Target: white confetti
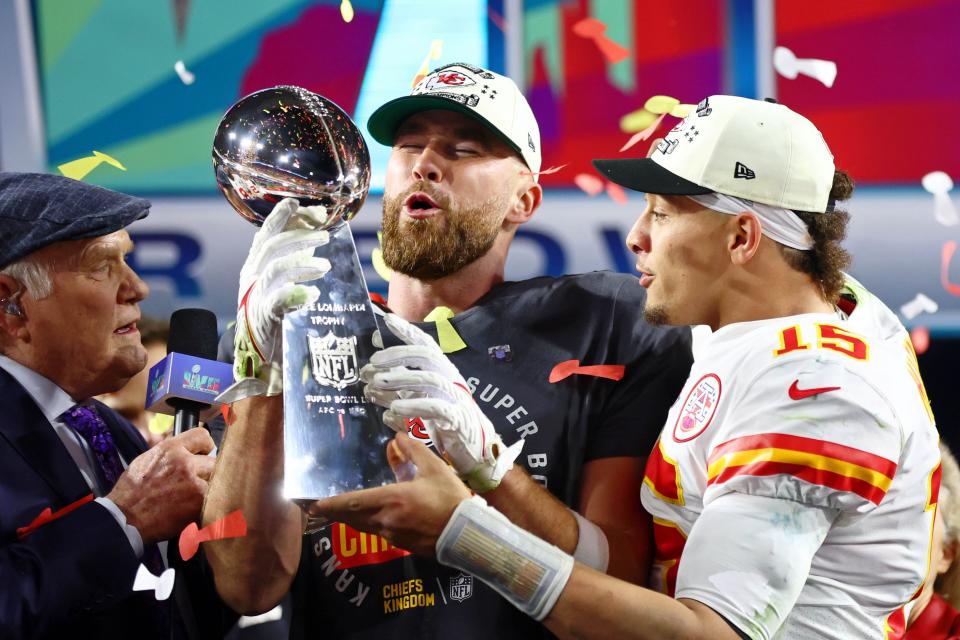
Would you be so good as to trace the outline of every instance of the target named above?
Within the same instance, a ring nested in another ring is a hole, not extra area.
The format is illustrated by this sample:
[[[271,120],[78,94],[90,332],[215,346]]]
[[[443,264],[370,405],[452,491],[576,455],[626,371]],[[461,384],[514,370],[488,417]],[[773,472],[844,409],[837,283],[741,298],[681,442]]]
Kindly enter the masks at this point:
[[[911,320],[922,313],[936,313],[938,310],[938,304],[933,300],[922,293],[918,293],[913,300],[901,306],[900,310],[902,314],[906,319]]]
[[[195,76],[193,73],[186,69],[184,62],[182,60],[178,60],[174,66],[175,71],[183,83],[188,86],[193,84],[195,80]]]
[[[837,66],[835,62],[817,59],[799,59],[789,48],[779,46],[775,48],[773,61],[774,67],[779,74],[788,79],[795,79],[799,74],[808,76],[819,81],[827,87],[832,87],[837,74]]]
[[[960,224],[960,217],[948,193],[953,189],[954,184],[949,175],[942,171],[935,171],[925,175],[921,182],[923,188],[934,196],[934,214],[937,222],[945,226],[952,226]]]
[[[138,569],[133,587],[133,591],[148,591],[153,590],[158,601],[168,599],[172,591],[175,580],[175,573],[174,569],[170,568],[164,571],[159,577],[154,575],[142,563]]]

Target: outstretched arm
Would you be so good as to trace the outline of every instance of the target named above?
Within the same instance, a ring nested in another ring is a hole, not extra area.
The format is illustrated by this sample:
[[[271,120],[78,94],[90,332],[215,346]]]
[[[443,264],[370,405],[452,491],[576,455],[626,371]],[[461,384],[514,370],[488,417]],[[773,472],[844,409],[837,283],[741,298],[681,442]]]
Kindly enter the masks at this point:
[[[207,558],[214,572],[217,590],[226,603],[242,614],[261,613],[275,606],[288,590],[299,564],[303,523],[300,509],[282,496],[283,468],[283,396],[249,398],[237,402],[231,407],[237,418],[227,428],[203,511],[203,524],[208,524],[237,509],[242,509],[247,525],[247,536],[205,543]]]

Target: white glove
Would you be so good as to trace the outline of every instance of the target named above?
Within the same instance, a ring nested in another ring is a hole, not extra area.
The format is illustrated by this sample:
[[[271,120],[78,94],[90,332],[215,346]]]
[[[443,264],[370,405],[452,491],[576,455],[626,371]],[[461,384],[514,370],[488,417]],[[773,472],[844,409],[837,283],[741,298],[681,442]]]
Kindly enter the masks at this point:
[[[234,377],[236,382],[217,398],[217,402],[230,403],[248,397],[260,395],[278,395],[282,390],[282,317],[285,312],[315,301],[319,295],[318,287],[299,284],[321,278],[330,268],[329,260],[313,256],[314,249],[327,243],[329,239],[327,231],[318,229],[326,220],[326,210],[323,206],[301,207],[295,198],[286,198],[277,204],[256,234],[240,274],[234,360]]]
[[[364,393],[368,400],[388,409],[384,414],[384,422],[397,432],[407,433],[407,419],[420,418],[437,449],[467,483],[478,493],[496,488],[524,446],[522,438],[507,449],[489,420],[475,403],[463,377],[430,336],[395,314],[387,314],[383,319],[391,331],[406,344],[377,351],[359,374],[366,385]]]

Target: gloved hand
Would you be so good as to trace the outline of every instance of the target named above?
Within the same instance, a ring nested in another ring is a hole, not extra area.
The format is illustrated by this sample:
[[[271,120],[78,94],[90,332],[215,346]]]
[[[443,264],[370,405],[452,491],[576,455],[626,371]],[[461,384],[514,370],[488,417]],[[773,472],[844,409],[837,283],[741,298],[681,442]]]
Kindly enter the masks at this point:
[[[330,241],[327,231],[318,229],[326,221],[326,210],[323,206],[301,207],[296,199],[286,198],[276,205],[256,234],[240,274],[234,360],[234,377],[236,382],[217,398],[217,402],[230,403],[248,397],[260,395],[277,396],[282,390],[282,317],[285,312],[315,301],[319,295],[318,287],[299,284],[321,278],[330,268],[329,260],[313,257],[314,249]]]
[[[383,417],[386,424],[399,433],[407,433],[407,419],[420,418],[437,449],[473,490],[483,492],[496,488],[505,474],[510,470],[523,445],[522,438],[510,447],[506,447],[490,422],[474,401],[463,377],[432,338],[415,326],[393,314],[388,314],[383,319],[392,332],[406,344],[377,351],[359,374],[366,385],[364,392],[368,400],[388,409]]]

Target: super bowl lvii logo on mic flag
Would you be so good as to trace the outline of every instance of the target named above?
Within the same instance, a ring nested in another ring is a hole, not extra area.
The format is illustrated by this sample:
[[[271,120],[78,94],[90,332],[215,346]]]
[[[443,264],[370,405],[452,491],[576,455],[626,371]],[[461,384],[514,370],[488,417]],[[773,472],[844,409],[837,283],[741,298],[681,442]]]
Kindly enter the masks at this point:
[[[395,479],[386,458],[386,444],[394,433],[381,422],[382,410],[364,400],[358,373],[375,349],[373,339],[377,325],[348,222],[360,210],[368,191],[370,176],[369,154],[361,133],[345,112],[328,99],[298,87],[276,87],[251,94],[235,104],[223,117],[214,140],[213,159],[218,186],[239,214],[258,226],[282,198],[296,197],[301,206],[325,205],[330,242],[315,249],[315,256],[328,258],[332,270],[313,284],[321,290],[318,300],[286,314],[283,320],[284,390],[284,496],[301,503],[353,490],[385,484]]]

